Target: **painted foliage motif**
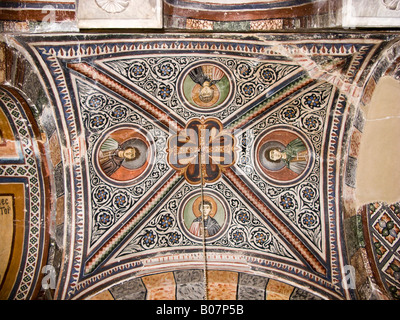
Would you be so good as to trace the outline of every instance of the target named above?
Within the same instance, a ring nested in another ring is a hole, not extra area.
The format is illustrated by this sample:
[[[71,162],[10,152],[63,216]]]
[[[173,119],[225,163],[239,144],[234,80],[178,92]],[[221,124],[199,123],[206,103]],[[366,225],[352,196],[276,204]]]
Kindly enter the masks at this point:
[[[322,70],[314,67],[320,53],[323,61],[331,57],[348,58],[348,76],[334,80],[351,82],[359,77],[357,69],[369,57],[375,44],[344,43],[340,40],[321,39],[317,46],[308,39],[274,39],[274,44],[254,39],[180,39],[160,36],[149,41],[122,36],[117,40],[95,38],[74,44],[61,41],[47,44],[35,43],[31,47],[47,69],[61,102],[60,115],[69,131],[74,162],[74,186],[82,187],[74,195],[73,212],[78,223],[73,227],[77,240],[71,254],[71,263],[65,267],[65,282],[60,290],[62,298],[78,298],[88,293],[93,286],[102,285],[122,274],[134,273],[147,265],[159,272],[166,262],[180,269],[188,261],[200,264],[201,234],[196,220],[201,208],[192,206],[200,194],[199,186],[203,177],[205,193],[224,209],[215,211],[212,200],[206,210],[215,219],[206,238],[210,255],[224,255],[226,260],[213,260],[217,268],[229,262],[244,268],[276,273],[314,289],[322,295],[337,298],[349,297],[349,293],[340,285],[342,259],[337,237],[337,191],[339,162],[324,159],[340,156],[341,139],[348,109],[346,97],[331,82],[310,77],[308,71]],[[113,174],[100,167],[100,152],[112,153],[133,138],[143,140],[154,158],[146,164],[146,174],[134,176],[128,181],[111,178]],[[279,162],[272,162],[271,153],[264,150],[271,141],[281,144]],[[301,58],[306,55],[313,68],[305,71],[294,59],[295,54]],[[143,136],[121,138],[122,132],[116,130],[129,127]],[[86,154],[80,154],[78,133],[85,132]],[[169,131],[171,122],[176,124],[176,130]],[[211,94],[200,97],[201,89]],[[208,128],[208,134],[203,134],[201,128]]]
[[[242,106],[259,97],[265,92],[290,77],[301,72],[301,67],[288,61],[281,63],[273,61],[254,64],[245,59],[224,57],[220,55],[203,57],[205,56],[197,55],[192,55],[160,57],[144,57],[113,59],[105,59],[98,62],[104,69],[137,87],[138,91],[151,96],[174,113],[177,117],[188,121],[192,118],[210,115],[222,121],[238,112]],[[201,90],[209,93],[210,101],[206,102],[207,98],[202,101],[199,97]]]
[[[238,139],[238,144],[241,148],[238,158],[237,165],[252,186],[261,193],[266,202],[270,202],[313,244],[318,253],[323,250],[323,216],[320,212],[321,204],[321,198],[319,189],[320,179],[320,163],[322,148],[322,134],[327,110],[334,96],[334,91],[332,85],[327,83],[317,83],[302,92],[294,96],[284,104],[270,112],[267,118],[255,123],[242,132]],[[273,158],[277,157],[276,161],[271,161],[271,152]]]
[[[210,232],[204,240],[210,248],[218,248],[222,246],[233,249],[245,249],[255,252],[263,252],[279,258],[284,258],[293,261],[297,261],[296,255],[284,244],[279,240],[279,236],[257,213],[250,209],[246,199],[242,199],[236,191],[228,187],[221,180],[205,188],[203,196],[205,201],[210,202],[209,213]],[[203,242],[202,227],[200,223],[202,199],[198,186],[192,185],[182,181],[172,196],[168,198],[156,212],[145,226],[139,230],[117,254],[118,259],[127,258],[147,250],[154,252],[158,248],[179,248],[183,246],[189,248],[201,248]]]
[[[92,200],[92,219],[91,242],[94,244],[123,218],[138,206],[142,197],[150,191],[151,187],[160,182],[168,171],[165,155],[167,133],[159,129],[156,123],[151,121],[135,112],[132,107],[121,101],[114,96],[104,92],[91,83],[76,78],[73,83],[82,113],[82,123],[85,128],[87,145],[87,153],[91,186],[90,196]]]

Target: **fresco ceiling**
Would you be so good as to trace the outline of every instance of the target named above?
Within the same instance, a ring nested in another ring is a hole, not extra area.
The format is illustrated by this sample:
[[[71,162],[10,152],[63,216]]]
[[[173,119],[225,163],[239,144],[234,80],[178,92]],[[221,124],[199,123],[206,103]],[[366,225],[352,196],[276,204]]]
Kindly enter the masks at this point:
[[[344,231],[343,196],[346,185],[352,187],[347,170],[350,133],[357,118],[356,108],[370,79],[372,67],[382,51],[394,37],[390,35],[328,34],[314,36],[310,34],[239,35],[155,34],[150,37],[130,34],[75,34],[71,36],[13,36],[11,41],[24,51],[40,74],[51,105],[50,114],[59,146],[59,160],[47,159],[54,203],[63,200],[63,253],[60,258],[55,299],[83,299],[119,283],[172,272],[231,272],[246,276],[275,279],[324,299],[356,299],[354,288],[345,285],[347,267],[350,263]],[[38,178],[43,187],[35,186],[40,198],[45,192],[46,182]],[[47,126],[41,109],[41,125]],[[7,172],[6,164],[2,164],[2,172]],[[8,101],[4,91],[2,102]],[[42,239],[34,245],[43,246]]]

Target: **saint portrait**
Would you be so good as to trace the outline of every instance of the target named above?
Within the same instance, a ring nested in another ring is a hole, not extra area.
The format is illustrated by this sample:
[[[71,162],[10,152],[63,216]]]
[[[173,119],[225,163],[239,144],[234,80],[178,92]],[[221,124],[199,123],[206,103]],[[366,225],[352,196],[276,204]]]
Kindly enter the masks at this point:
[[[184,222],[189,234],[200,239],[205,238],[211,238],[218,235],[224,227],[226,217],[225,210],[220,200],[209,194],[203,195],[194,195],[187,203],[184,210]]]
[[[217,221],[213,217],[216,212],[217,206],[215,202],[211,197],[206,197],[203,201],[200,196],[193,204],[193,211],[196,217],[193,221],[189,230],[194,236],[202,237],[204,232],[205,237],[213,236],[220,231],[221,227]]]
[[[193,106],[202,109],[202,110],[216,107],[223,103],[227,98],[231,90],[229,81],[224,71],[219,67],[213,64],[203,64],[195,67],[190,70],[185,78],[183,85],[185,99]]]
[[[271,162],[280,164],[283,166],[284,165],[289,169],[297,174],[301,174],[305,168],[307,163],[307,149],[304,143],[300,138],[296,138],[288,143],[286,146],[280,145],[282,146],[277,145],[277,144],[270,146],[266,143],[263,149],[264,154],[262,155],[263,159],[267,162]]]
[[[258,145],[257,152],[257,159],[259,166],[263,173],[273,180],[280,181],[291,181],[302,175],[310,164],[310,152],[304,140],[293,131],[285,130],[276,130],[265,136]]]
[[[101,144],[98,153],[98,163],[101,170],[106,176],[114,180],[121,181],[126,181],[134,179],[140,175],[147,167],[149,160],[149,144],[146,138],[139,132],[133,129],[121,129],[113,132],[107,136]]]

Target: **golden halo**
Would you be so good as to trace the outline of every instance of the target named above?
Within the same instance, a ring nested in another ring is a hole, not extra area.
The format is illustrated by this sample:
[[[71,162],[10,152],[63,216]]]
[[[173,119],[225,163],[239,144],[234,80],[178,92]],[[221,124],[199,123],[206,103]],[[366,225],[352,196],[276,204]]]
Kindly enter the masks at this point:
[[[202,196],[200,196],[193,202],[192,209],[192,210],[195,216],[197,217],[201,216],[201,211],[200,213],[199,207],[202,202]],[[212,209],[209,215],[209,216],[214,217],[217,211],[217,204],[213,197],[205,195],[204,196],[204,201],[207,201],[211,203],[212,205]]]
[[[211,101],[207,102],[207,103],[200,100],[199,94],[202,87],[201,85],[197,84],[193,87],[192,92],[192,98],[194,102],[197,106],[205,108],[209,108],[216,104],[218,101],[220,97],[220,92],[217,86],[214,84],[210,86],[214,91],[214,95]]]

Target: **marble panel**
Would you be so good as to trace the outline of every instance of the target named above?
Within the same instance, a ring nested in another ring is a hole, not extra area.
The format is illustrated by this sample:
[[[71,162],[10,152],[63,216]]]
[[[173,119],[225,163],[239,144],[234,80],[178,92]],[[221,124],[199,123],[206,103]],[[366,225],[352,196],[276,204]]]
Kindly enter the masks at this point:
[[[395,27],[400,25],[400,2],[397,0],[382,0],[378,1],[374,0],[343,0],[343,9],[342,26],[346,28],[365,27],[385,28],[386,27]]]
[[[139,28],[158,29],[163,27],[162,6],[162,0],[77,0],[77,26],[81,29],[95,28],[99,29],[109,28],[113,29],[118,28],[130,29]]]
[[[224,271],[207,271],[208,290],[207,297],[210,300],[236,300],[237,292],[238,273],[234,272]]]
[[[134,280],[129,280],[119,285],[113,287],[109,289],[110,293],[111,293],[115,300],[144,300],[146,297],[146,288],[143,283],[141,279],[132,279]]]
[[[170,273],[165,273],[147,276],[143,277],[142,280],[146,288],[147,292],[146,299],[151,300],[174,300],[176,296],[175,293],[175,281],[173,273],[169,272]]]
[[[266,300],[289,300],[292,293],[293,293],[294,287],[285,283],[271,279],[268,283],[266,291],[267,291]]]
[[[205,295],[204,284],[204,270],[178,270],[174,272],[176,284],[176,296],[177,300],[200,300],[204,299]]]
[[[265,293],[268,280],[269,279],[258,276],[246,274],[241,273],[239,277],[238,290],[238,295],[237,300],[264,300],[266,293]]]

